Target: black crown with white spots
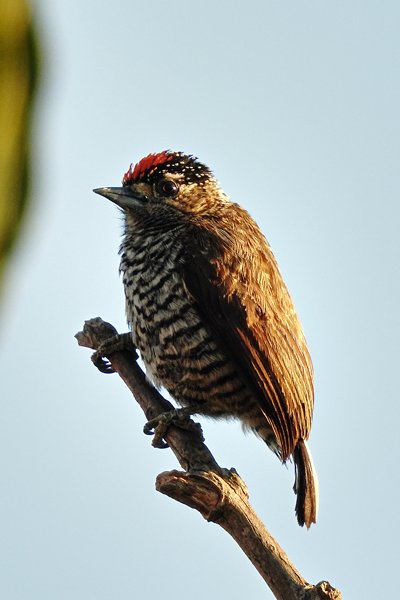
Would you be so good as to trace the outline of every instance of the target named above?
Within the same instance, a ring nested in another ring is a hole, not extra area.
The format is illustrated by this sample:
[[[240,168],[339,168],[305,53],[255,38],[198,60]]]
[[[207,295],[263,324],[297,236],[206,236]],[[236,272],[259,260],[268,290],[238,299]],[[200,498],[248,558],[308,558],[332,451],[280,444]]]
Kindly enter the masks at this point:
[[[164,151],[157,154],[149,154],[133,167],[133,164],[125,174],[123,178],[123,185],[130,185],[134,183],[141,182],[153,183],[161,176],[165,174],[179,174],[183,176],[184,184],[196,183],[202,186],[207,181],[213,178],[211,170],[204,164],[199,162],[197,158],[191,155],[187,155],[182,152],[174,152]]]

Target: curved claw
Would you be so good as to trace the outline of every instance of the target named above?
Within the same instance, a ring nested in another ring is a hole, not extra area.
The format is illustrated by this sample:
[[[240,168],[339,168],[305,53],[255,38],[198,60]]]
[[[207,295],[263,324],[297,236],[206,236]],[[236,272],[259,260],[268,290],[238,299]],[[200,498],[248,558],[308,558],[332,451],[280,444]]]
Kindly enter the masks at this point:
[[[91,359],[93,363],[97,368],[100,372],[107,374],[111,374],[115,372],[115,371],[112,367],[110,362],[103,357],[102,354],[97,351],[91,356]]]
[[[164,413],[146,423],[143,428],[143,432],[147,435],[153,435],[152,445],[157,448],[162,449],[168,448],[169,446],[163,438],[168,428],[170,423],[170,419],[165,416],[170,414],[168,413]]]
[[[169,444],[162,439],[159,439],[157,435],[155,434],[153,439],[152,442],[152,446],[159,449],[165,449],[169,448]]]
[[[155,429],[158,423],[159,423],[158,419],[153,419],[149,421],[145,423],[145,424],[143,427],[143,433],[147,435],[154,435]]]
[[[93,354],[91,358],[93,363],[102,373],[109,374],[116,372],[112,367],[110,362],[104,357],[116,352],[127,351],[132,355],[134,360],[136,360],[138,356],[136,349],[133,344],[132,340],[131,333],[125,333],[123,334],[115,334],[101,343],[98,348]]]
[[[190,415],[197,411],[197,407],[185,407],[163,413],[152,419],[145,424],[142,431],[147,435],[153,435],[152,445],[157,448],[166,448],[170,446],[164,441],[164,437],[170,425],[172,424],[182,429],[185,429],[193,431],[204,441],[201,425],[190,420]]]

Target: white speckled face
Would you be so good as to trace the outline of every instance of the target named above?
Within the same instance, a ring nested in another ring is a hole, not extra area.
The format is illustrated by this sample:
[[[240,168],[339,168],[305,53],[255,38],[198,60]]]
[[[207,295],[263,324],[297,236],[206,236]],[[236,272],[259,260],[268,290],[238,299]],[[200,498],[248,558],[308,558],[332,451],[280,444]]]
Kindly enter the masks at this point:
[[[161,205],[165,210],[169,207],[188,216],[193,215],[205,214],[205,212],[214,212],[214,207],[210,199],[221,200],[226,199],[216,180],[208,167],[198,161],[195,157],[189,156],[179,152],[175,153],[163,152],[147,156],[133,167],[132,164],[123,178],[123,189],[131,191],[133,196],[138,195],[143,201],[143,211],[154,215]]]

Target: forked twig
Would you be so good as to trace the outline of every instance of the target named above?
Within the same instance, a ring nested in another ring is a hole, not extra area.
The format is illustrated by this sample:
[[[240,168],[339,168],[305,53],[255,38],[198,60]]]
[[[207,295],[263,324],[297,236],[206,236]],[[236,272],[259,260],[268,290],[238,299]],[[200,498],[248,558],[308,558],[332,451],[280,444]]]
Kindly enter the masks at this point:
[[[180,502],[198,510],[206,520],[216,523],[228,532],[239,545],[266,582],[278,600],[340,600],[343,595],[326,581],[311,586],[297,570],[282,549],[263,524],[249,503],[247,489],[244,483],[234,470],[228,470],[220,467],[205,444],[200,430],[193,427],[189,429],[182,429],[172,424],[165,434],[165,440],[177,458],[184,471],[170,471],[159,474],[156,481],[157,490]],[[173,407],[147,380],[143,372],[129,351],[123,350],[106,356],[114,371],[118,373],[130,390],[146,416],[148,421],[163,413],[170,411]],[[76,334],[79,345],[91,348],[95,350],[105,341],[116,334],[115,328],[101,319],[97,318],[85,322],[83,331]]]

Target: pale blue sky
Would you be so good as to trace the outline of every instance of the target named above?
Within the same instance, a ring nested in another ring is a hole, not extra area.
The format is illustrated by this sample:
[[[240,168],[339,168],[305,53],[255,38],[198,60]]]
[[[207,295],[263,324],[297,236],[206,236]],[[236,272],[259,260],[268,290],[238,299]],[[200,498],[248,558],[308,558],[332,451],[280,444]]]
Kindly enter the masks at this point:
[[[222,466],[235,466],[248,485],[254,507],[306,578],[313,583],[326,578],[349,598],[369,600],[394,596],[392,574],[397,572],[399,528],[399,282],[400,8],[398,2],[343,1],[158,2],[37,0],[34,4],[45,51],[42,86],[36,113],[34,207],[8,274],[8,291],[1,315],[0,524],[0,596],[8,600],[114,600],[171,598],[228,598],[232,600],[273,598],[258,575],[228,535],[193,512],[154,491],[155,475],[178,465],[170,452],[153,449],[141,430],[145,419],[117,376],[103,376],[91,366],[88,350],[78,348],[73,336],[86,318],[99,315],[125,330],[123,290],[118,274],[119,217],[115,206],[91,192],[92,188],[118,184],[127,167],[147,153],[169,148],[195,154],[212,168],[228,194],[251,212],[269,239],[295,301],[308,338],[316,373],[316,405],[311,445],[322,489],[319,523],[308,532],[298,527],[294,515],[293,468],[285,469],[257,439],[243,435],[239,425],[204,422],[206,441]]]

